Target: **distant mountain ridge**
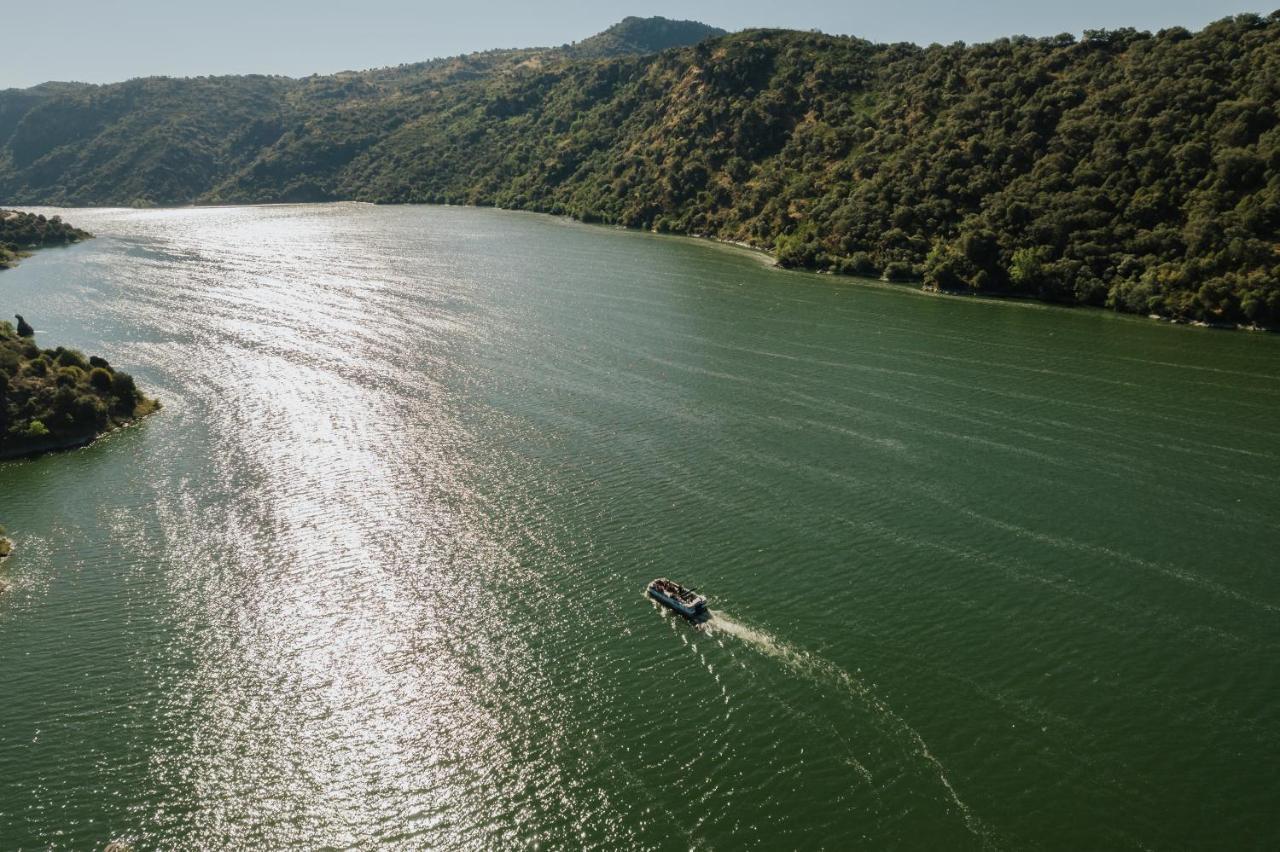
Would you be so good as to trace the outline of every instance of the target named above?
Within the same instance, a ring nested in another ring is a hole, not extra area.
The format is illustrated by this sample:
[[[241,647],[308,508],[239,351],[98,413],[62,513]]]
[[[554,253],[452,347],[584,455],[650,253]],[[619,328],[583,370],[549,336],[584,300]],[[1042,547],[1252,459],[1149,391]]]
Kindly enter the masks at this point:
[[[113,85],[0,92],[0,204],[163,204],[351,200],[499,205],[670,232],[708,235],[767,248],[785,265],[924,282],[938,289],[1010,294],[1216,323],[1280,325],[1280,14],[1229,17],[1195,33],[1175,27],[1153,34],[1127,29],[1037,39],[1016,37],[978,45],[887,45],[811,32],[754,29],[727,35],[695,23],[631,18],[577,45],[486,52],[388,68],[295,79],[259,76],[135,80]]]
[[[642,18],[629,16],[600,33],[575,44],[563,46],[566,54],[575,59],[598,59],[655,53],[673,48],[691,45],[707,39],[728,34],[726,30],[689,20],[672,20],[661,17]]]
[[[244,187],[253,181],[238,173],[249,166],[264,183],[262,196],[283,200],[321,200],[331,197],[328,177],[391,126],[430,110],[441,89],[496,75],[520,74],[577,60],[588,61],[647,54],[724,34],[724,30],[693,21],[629,17],[593,37],[560,47],[495,50],[390,67],[299,78],[257,75],[183,78],[150,77],[103,85],[51,82],[26,89],[0,90],[0,200],[17,204],[134,205],[199,203],[217,197],[222,184]],[[273,179],[284,168],[291,173],[287,181]]]

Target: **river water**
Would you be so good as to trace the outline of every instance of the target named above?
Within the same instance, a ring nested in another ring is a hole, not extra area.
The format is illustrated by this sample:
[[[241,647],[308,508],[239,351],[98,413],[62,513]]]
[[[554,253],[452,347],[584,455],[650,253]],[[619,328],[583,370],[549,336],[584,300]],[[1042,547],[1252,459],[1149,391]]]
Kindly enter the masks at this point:
[[[1099,312],[922,295],[912,289],[778,270],[735,248],[492,210],[342,205],[63,213],[99,237],[74,249],[45,251],[0,276],[0,308],[30,318],[43,342],[105,355],[166,403],[162,413],[80,452],[0,465],[0,518],[18,543],[0,600],[0,849],[92,849],[123,838],[139,849],[364,848],[1030,849],[1275,848],[1280,841],[1280,338],[1168,326]],[[715,617],[699,629],[652,606],[641,590],[660,574],[702,587]]]

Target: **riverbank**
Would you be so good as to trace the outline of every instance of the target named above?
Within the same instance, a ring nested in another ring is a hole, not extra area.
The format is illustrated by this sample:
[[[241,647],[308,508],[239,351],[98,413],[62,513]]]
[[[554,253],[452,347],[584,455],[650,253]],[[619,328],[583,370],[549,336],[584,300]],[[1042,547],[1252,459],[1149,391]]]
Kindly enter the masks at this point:
[[[758,256],[761,262],[781,270],[811,273],[866,283],[900,286],[933,295],[1006,302],[1014,302],[1066,308],[1101,311],[1110,314],[1205,329],[1273,333],[1280,331],[1280,326],[1208,321],[1066,301],[1029,294],[949,288],[929,284],[917,274],[887,276],[868,269],[867,273],[847,272],[805,264],[781,262],[776,251],[745,241],[720,237],[703,232],[687,233],[659,227],[641,227],[603,221],[595,217],[580,217],[569,212],[554,212],[533,207],[505,206],[494,204],[420,203],[408,204],[373,202],[374,206],[389,207],[413,206],[464,207],[551,216],[585,225],[652,234],[656,236],[696,240],[744,250]],[[299,202],[303,204],[320,203],[369,203],[348,199],[335,199],[330,202]],[[187,205],[188,209],[226,205]],[[273,204],[247,204],[242,206],[280,206]]]
[[[1074,310],[1097,311],[1137,319],[1145,318],[1140,313],[1041,298],[1032,295],[996,292],[979,292],[930,286],[918,277],[902,278],[888,278],[881,276],[853,274],[807,266],[793,266],[780,263],[775,252],[748,242],[723,238],[703,233],[683,234],[665,230],[636,228],[623,225],[611,225],[579,219],[564,213],[562,217],[585,225],[599,225],[623,230],[647,232],[659,236],[692,239],[744,250],[758,256],[761,262],[780,270],[812,273],[871,284],[896,286],[916,290],[930,295],[1001,302],[1013,302],[1067,308]],[[1259,333],[1280,333],[1280,326],[1195,320],[1153,313],[1145,314],[1146,319],[1163,323],[1205,329]],[[512,208],[494,208],[502,210],[540,214],[541,211]],[[470,206],[483,207],[487,205],[441,205],[446,206]]]
[[[326,201],[194,204],[151,207],[156,210],[175,210],[245,208],[263,208],[346,204],[373,207],[458,207],[547,216],[584,225],[651,234],[655,236],[697,240],[748,251],[758,256],[761,262],[781,270],[804,272],[871,284],[885,284],[918,290],[926,294],[1006,302],[1016,302],[1094,311],[1204,329],[1266,333],[1280,332],[1280,326],[1209,321],[1071,302],[1017,293],[948,288],[928,285],[919,275],[889,277],[869,271],[865,274],[845,272],[815,266],[780,262],[776,251],[745,241],[719,237],[704,232],[688,233],[655,227],[646,228],[602,221],[595,217],[582,218],[571,213],[527,207],[482,203],[418,202],[375,202],[346,198],[334,198]],[[103,210],[128,209],[119,205],[90,205],[80,208],[32,205],[46,209],[68,210],[73,209]]]
[[[136,407],[132,417],[114,423],[102,431],[73,436],[63,439],[34,444],[21,448],[0,448],[0,461],[34,458],[51,453],[87,448],[98,441],[115,433],[139,424],[142,420],[158,412],[163,408],[163,404],[158,400],[147,398]]]

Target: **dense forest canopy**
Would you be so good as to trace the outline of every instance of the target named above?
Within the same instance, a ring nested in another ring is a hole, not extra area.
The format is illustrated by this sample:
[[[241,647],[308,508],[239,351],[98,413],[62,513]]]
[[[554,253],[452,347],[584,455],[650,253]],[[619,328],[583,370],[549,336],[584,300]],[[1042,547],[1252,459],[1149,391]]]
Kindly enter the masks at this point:
[[[709,32],[634,18],[594,40],[551,50],[497,51],[410,66],[295,80],[261,77],[138,80],[116,85],[1,93],[0,196],[9,203],[122,204],[352,199],[370,201],[490,204],[573,215],[583,219],[742,241],[773,251],[781,264],[925,282],[932,287],[1009,294],[1210,321],[1280,324],[1280,14],[1227,18],[1200,31],[1086,31],[1084,37],[1010,38],[982,45],[877,45],[859,39],[793,31],[754,30],[704,39]]]
[[[88,233],[65,223],[59,216],[45,217],[44,215],[0,209],[0,269],[10,266],[20,255],[32,250],[45,247],[67,245],[89,237]]]

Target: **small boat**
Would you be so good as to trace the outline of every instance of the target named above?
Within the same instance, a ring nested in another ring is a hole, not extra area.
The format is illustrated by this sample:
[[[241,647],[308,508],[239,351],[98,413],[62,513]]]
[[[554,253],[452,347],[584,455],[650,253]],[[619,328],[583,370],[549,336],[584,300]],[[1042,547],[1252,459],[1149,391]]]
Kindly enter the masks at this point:
[[[696,593],[694,589],[685,587],[669,579],[660,578],[652,581],[647,588],[647,594],[660,603],[688,618],[695,619],[707,615],[707,601],[705,597]]]

